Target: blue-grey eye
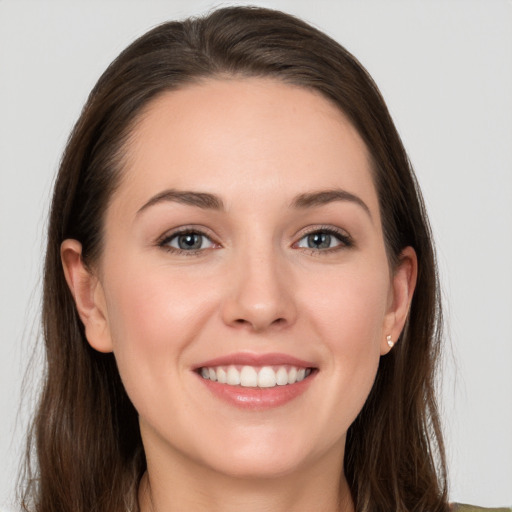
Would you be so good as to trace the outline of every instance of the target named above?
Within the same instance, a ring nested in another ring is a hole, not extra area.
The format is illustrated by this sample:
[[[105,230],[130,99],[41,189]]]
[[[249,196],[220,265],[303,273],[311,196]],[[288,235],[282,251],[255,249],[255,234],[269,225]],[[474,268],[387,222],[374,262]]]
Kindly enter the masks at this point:
[[[207,237],[203,234],[195,232],[186,232],[177,234],[169,238],[169,240],[166,245],[176,249],[187,251],[191,251],[209,248],[213,246],[213,242]]]
[[[315,231],[317,232],[310,233],[305,236],[301,238],[297,244],[297,247],[313,249],[317,249],[319,250],[333,248],[344,244],[342,235],[332,233],[325,231]]]

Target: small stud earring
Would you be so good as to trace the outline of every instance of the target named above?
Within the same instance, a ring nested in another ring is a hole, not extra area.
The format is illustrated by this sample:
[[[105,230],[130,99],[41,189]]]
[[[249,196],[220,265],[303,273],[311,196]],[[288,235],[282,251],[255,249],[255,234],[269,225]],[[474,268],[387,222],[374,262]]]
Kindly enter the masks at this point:
[[[394,345],[394,343],[391,338],[391,335],[387,335],[387,343],[390,348],[392,348]]]

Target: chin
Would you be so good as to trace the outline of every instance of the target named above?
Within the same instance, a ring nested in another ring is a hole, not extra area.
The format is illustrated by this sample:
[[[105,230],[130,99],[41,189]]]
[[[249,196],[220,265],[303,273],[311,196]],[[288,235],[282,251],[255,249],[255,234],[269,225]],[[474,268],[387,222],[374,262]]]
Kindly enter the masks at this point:
[[[307,461],[301,456],[294,457],[289,452],[286,457],[277,457],[272,454],[260,453],[256,456],[248,458],[244,455],[232,453],[220,462],[210,466],[215,472],[231,478],[254,480],[275,479],[284,477],[296,473],[307,466]]]
[[[233,478],[250,479],[273,479],[295,474],[311,467],[316,459],[321,459],[330,451],[338,451],[335,447],[296,436],[281,432],[254,433],[250,440],[241,438],[237,439],[233,433],[226,437],[226,444],[222,443],[214,453],[209,453],[202,461],[217,472]],[[339,456],[341,461],[344,443],[342,443],[341,451]]]

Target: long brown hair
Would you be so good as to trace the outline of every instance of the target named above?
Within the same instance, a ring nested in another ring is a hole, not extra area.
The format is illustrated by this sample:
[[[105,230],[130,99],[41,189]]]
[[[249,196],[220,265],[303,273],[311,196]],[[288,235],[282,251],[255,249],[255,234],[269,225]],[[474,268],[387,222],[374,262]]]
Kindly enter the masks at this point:
[[[44,385],[29,444],[29,452],[36,455],[28,474],[24,497],[25,510],[41,512],[137,511],[137,486],[146,467],[136,412],[122,385],[113,355],[96,352],[89,346],[62,271],[59,246],[69,237],[82,242],[84,263],[93,264],[101,253],[104,213],[119,181],[123,151],[141,110],[159,94],[205,78],[217,76],[268,77],[321,92],[341,109],[363,138],[371,156],[374,181],[378,193],[387,253],[392,270],[403,247],[412,246],[418,255],[419,273],[408,321],[395,349],[381,360],[375,383],[365,406],[348,432],[344,466],[357,511],[447,511],[445,459],[434,390],[436,363],[439,357],[441,315],[439,289],[431,234],[421,195],[411,165],[383,100],[371,77],[352,55],[332,39],[302,21],[281,12],[252,7],[233,7],[213,11],[209,16],[160,25],[136,40],[111,64],[96,84],[68,141],[55,184],[44,273],[43,324],[47,361]]]

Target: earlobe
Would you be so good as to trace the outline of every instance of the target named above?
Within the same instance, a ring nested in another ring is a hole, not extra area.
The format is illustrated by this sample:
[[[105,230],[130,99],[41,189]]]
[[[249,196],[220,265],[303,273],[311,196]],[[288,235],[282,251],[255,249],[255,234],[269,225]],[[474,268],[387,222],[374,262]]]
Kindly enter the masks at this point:
[[[400,254],[399,261],[392,277],[392,287],[388,310],[385,321],[381,347],[381,354],[383,355],[387,353],[392,349],[399,337],[404,327],[409,311],[410,306],[416,285],[418,266],[416,253],[412,247],[406,247]]]
[[[87,340],[92,347],[98,351],[107,353],[112,351],[112,345],[108,323],[106,304],[102,286],[97,276],[86,267],[82,258],[82,246],[77,240],[67,239],[61,245],[61,259],[66,280],[74,299],[77,310],[84,327]]]

